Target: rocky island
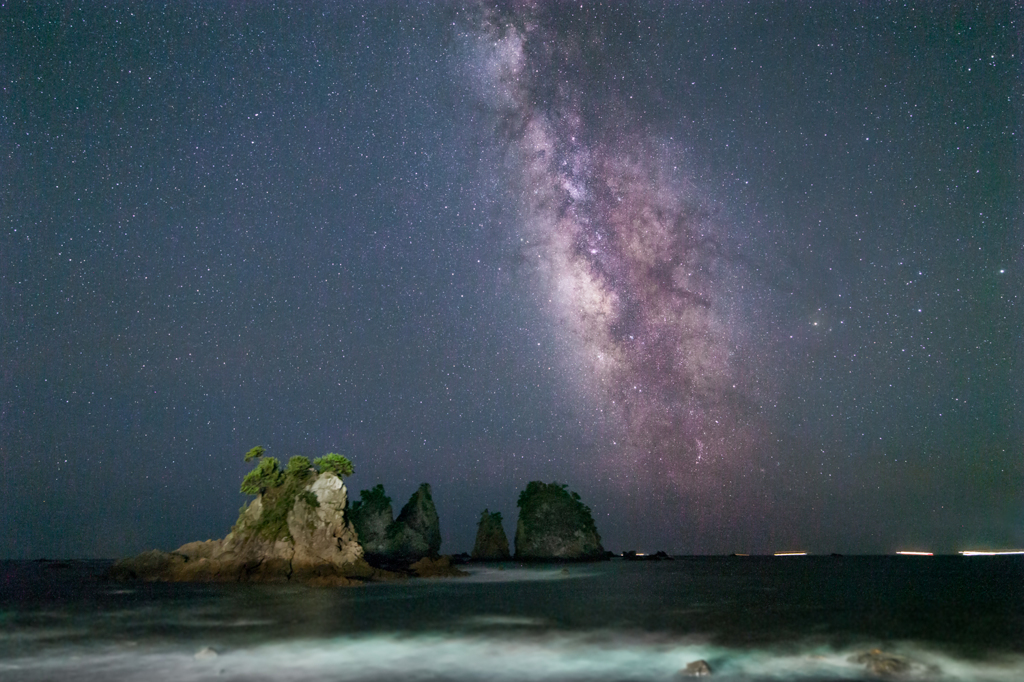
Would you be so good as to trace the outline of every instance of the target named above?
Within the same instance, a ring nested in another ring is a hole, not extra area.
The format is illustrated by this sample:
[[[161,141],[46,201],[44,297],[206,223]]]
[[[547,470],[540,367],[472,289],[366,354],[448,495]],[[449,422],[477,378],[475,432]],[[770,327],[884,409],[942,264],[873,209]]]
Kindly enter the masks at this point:
[[[478,529],[471,558],[476,561],[501,561],[510,559],[509,544],[502,525],[502,516],[500,512],[491,513],[486,508],[482,513],[478,525]]]
[[[374,533],[378,517],[367,527],[367,539],[363,544],[351,516],[359,517],[359,502],[349,511],[347,490],[342,478],[353,473],[351,461],[333,452],[311,462],[307,457],[292,457],[284,469],[274,457],[263,457],[264,449],[256,446],[245,455],[246,461],[258,460],[257,466],[244,479],[240,490],[256,498],[242,509],[237,521],[225,539],[188,543],[171,552],[153,550],[115,563],[110,574],[119,579],[184,582],[297,582],[325,586],[358,584],[370,580],[386,580],[410,575],[429,576],[462,574],[451,567],[446,557],[439,557],[440,537],[437,517],[427,484],[421,486],[395,522],[391,523],[389,498],[383,544]],[[383,495],[382,485],[373,489]]]
[[[519,514],[515,537],[515,559],[523,561],[593,561],[607,558],[589,508],[583,504],[578,493],[568,491],[566,485],[556,483],[544,484],[538,480],[529,483],[518,499]]]

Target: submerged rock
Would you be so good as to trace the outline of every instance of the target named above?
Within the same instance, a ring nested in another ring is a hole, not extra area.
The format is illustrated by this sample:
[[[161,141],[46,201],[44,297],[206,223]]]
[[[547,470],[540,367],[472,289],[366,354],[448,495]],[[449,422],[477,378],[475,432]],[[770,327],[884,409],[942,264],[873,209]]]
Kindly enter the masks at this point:
[[[506,560],[510,559],[509,543],[502,524],[502,516],[500,512],[491,513],[485,509],[482,513],[479,523],[475,542],[471,557],[475,560],[482,561],[493,561]]]
[[[689,677],[708,676],[712,674],[712,670],[709,664],[704,659],[700,659],[695,661],[690,662],[680,671],[680,675]]]
[[[911,662],[903,657],[885,652],[878,649],[874,649],[849,656],[848,662],[864,665],[868,672],[874,675],[885,677],[900,675],[907,672],[911,669]]]
[[[519,511],[515,539],[515,558],[521,560],[546,561],[591,561],[607,558],[589,508],[583,504],[578,493],[567,491],[566,486],[556,483],[546,484],[533,480],[520,495],[518,502]]]
[[[467,572],[455,568],[452,564],[451,558],[447,556],[440,556],[435,558],[425,557],[410,565],[409,569],[418,577],[455,577],[468,575]]]
[[[231,532],[224,539],[188,543],[171,552],[151,551],[117,562],[110,571],[114,578],[180,582],[274,582],[355,579],[363,580],[383,576],[365,562],[354,528],[346,517],[347,491],[341,479],[332,472],[317,473],[312,469],[305,473],[281,478],[280,484],[262,491],[244,508]]]

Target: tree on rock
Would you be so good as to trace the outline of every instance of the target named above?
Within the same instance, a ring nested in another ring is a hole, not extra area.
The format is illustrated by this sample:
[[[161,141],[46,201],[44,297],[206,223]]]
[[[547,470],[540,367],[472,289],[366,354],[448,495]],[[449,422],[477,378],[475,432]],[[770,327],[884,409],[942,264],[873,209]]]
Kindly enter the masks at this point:
[[[247,463],[254,460],[261,458],[265,452],[265,448],[261,446],[255,446],[246,453],[243,460]]]
[[[272,456],[264,459],[260,459],[258,465],[244,477],[241,486],[241,492],[248,495],[258,495],[267,490],[280,485],[284,480],[284,474],[281,470],[279,461]]]
[[[335,453],[328,453],[322,457],[315,459],[313,463],[316,468],[322,473],[330,472],[342,478],[353,475],[354,470],[351,461],[345,456]]]

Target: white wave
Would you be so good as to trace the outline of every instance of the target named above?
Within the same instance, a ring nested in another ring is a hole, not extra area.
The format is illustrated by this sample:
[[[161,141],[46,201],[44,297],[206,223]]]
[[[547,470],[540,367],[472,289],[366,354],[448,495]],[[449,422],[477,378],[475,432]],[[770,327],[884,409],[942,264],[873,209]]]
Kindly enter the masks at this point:
[[[473,566],[459,567],[471,574],[458,579],[460,583],[483,583],[541,581],[587,578],[598,574],[594,572],[577,566],[538,566],[526,567],[514,565],[510,567]]]
[[[520,680],[561,682],[662,681],[676,680],[687,663],[701,658],[709,663],[717,680],[875,680],[863,667],[849,661],[851,655],[872,645],[841,650],[817,646],[739,649],[713,645],[703,641],[615,633],[565,634],[546,631],[540,634],[512,634],[506,631],[499,636],[369,635],[287,641],[234,649],[212,641],[188,647],[110,646],[79,649],[0,661],[0,678],[10,682],[34,682],[57,679],[73,682],[131,680],[289,680],[373,682],[380,680],[431,680],[516,682]],[[1024,656],[980,661],[959,658],[905,641],[886,649],[910,660],[912,669],[898,679],[926,682],[1018,682],[1024,678]],[[207,645],[219,653],[207,660],[196,660],[195,653]]]

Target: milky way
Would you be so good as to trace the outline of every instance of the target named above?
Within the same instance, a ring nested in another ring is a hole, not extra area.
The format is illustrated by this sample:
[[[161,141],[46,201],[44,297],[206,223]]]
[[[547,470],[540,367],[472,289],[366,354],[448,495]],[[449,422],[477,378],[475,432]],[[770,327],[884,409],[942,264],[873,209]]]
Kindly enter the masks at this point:
[[[509,181],[518,187],[518,236],[524,258],[531,264],[539,298],[563,339],[563,367],[574,379],[585,409],[601,416],[599,463],[611,474],[631,473],[683,490],[695,483],[706,486],[722,465],[742,452],[741,406],[745,404],[736,360],[737,340],[743,336],[736,300],[743,276],[743,258],[729,243],[728,232],[711,201],[688,178],[679,143],[651,130],[639,113],[599,83],[616,79],[585,53],[600,53],[602,36],[594,30],[553,29],[542,11],[526,10],[515,16],[482,10],[473,17],[476,33],[469,32],[471,71],[477,90],[494,116],[498,140],[511,159]]]

